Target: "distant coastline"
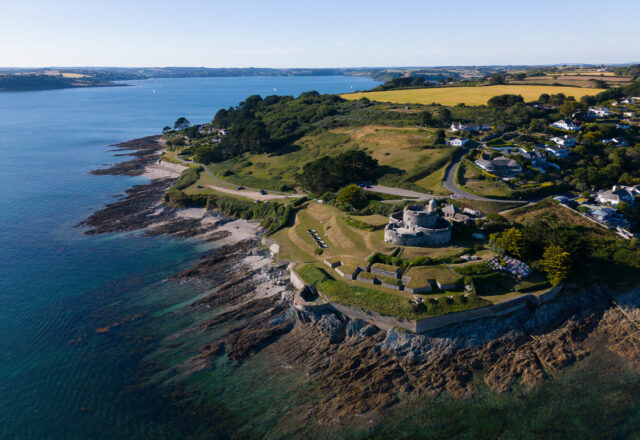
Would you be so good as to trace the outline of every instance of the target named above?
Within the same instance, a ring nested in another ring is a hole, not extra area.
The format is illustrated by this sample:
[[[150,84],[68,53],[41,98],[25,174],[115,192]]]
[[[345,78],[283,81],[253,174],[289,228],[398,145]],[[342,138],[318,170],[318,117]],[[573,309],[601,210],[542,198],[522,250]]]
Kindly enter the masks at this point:
[[[282,69],[260,68],[170,68],[113,68],[87,69],[81,68],[59,69],[50,68],[28,69],[0,69],[0,92],[19,91],[31,91],[94,87],[117,87],[128,86],[121,81],[134,80],[145,80],[155,78],[198,78],[270,76],[274,77],[295,76],[347,76],[375,78],[382,69]]]

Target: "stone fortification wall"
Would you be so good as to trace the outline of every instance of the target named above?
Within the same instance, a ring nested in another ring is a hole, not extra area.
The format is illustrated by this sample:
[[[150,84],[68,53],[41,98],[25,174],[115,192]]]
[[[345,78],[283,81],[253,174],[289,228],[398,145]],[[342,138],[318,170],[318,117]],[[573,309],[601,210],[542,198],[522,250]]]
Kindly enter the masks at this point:
[[[393,244],[405,246],[429,246],[442,245],[448,243],[451,238],[451,226],[450,226],[439,229],[425,229],[415,234],[400,234],[394,229],[387,227],[384,233],[384,240]]]
[[[330,301],[315,305],[304,305],[314,309],[318,306],[322,310],[333,310],[347,316],[351,319],[360,319],[373,324],[384,330],[394,327],[402,328],[417,333],[423,333],[441,328],[450,325],[486,318],[493,318],[510,314],[524,308],[529,304],[538,306],[556,298],[562,289],[563,285],[557,285],[548,291],[537,296],[533,295],[524,295],[500,304],[433,317],[416,320],[407,320],[399,319],[393,316],[382,315],[372,311],[346,305]],[[297,273],[290,267],[291,281],[295,288],[302,283],[302,289],[305,284]]]
[[[406,210],[403,213],[403,220],[407,226],[412,227],[410,226],[429,228],[434,228],[437,222],[437,212],[416,211]]]

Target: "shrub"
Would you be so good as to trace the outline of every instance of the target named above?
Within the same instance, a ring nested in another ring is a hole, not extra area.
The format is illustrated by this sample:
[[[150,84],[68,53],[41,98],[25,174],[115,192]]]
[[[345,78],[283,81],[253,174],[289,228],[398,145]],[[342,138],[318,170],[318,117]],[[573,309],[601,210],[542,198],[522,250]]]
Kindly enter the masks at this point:
[[[198,181],[201,170],[202,172],[202,167],[195,168],[188,168],[183,171],[176,182],[175,186],[173,187],[179,190],[182,190],[192,185]]]

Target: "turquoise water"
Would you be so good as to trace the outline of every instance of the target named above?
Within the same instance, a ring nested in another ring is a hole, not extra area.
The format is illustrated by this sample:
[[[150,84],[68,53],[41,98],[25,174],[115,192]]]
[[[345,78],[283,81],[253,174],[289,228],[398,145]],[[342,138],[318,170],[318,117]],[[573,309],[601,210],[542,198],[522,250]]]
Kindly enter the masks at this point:
[[[113,234],[96,237],[87,236],[73,226],[97,209],[114,200],[132,185],[145,182],[143,178],[89,175],[89,171],[116,160],[108,145],[155,133],[181,115],[195,123],[208,122],[219,108],[235,105],[251,94],[296,94],[309,90],[331,93],[370,88],[376,83],[369,79],[345,77],[254,77],[242,78],[157,79],[130,83],[131,87],[76,89],[0,94],[0,438],[32,439],[91,438],[170,438],[200,432],[200,426],[216,424],[208,415],[204,424],[198,416],[156,398],[153,392],[129,388],[136,382],[139,365],[154,335],[145,334],[145,326],[134,319],[135,312],[146,313],[141,297],[169,306],[185,301],[198,293],[198,286],[166,283],[161,280],[190,264],[207,248],[198,242],[160,237],[149,238],[138,234]],[[97,334],[96,329],[109,325],[112,331]]]

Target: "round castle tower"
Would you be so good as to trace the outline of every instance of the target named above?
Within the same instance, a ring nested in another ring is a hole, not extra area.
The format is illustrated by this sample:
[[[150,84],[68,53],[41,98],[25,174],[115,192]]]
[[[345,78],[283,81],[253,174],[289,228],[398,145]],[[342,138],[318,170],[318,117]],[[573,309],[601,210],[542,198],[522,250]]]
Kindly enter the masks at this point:
[[[448,243],[451,237],[451,224],[446,220],[438,216],[436,206],[436,202],[433,198],[427,206],[423,205],[407,205],[402,212],[393,213],[389,218],[389,223],[385,228],[384,240],[388,242],[400,245],[409,246],[438,245]]]

